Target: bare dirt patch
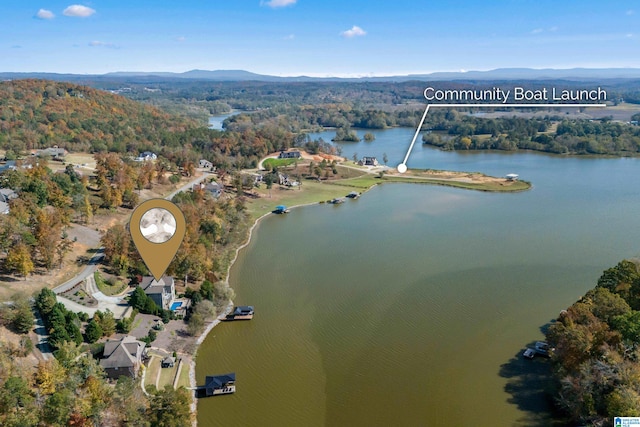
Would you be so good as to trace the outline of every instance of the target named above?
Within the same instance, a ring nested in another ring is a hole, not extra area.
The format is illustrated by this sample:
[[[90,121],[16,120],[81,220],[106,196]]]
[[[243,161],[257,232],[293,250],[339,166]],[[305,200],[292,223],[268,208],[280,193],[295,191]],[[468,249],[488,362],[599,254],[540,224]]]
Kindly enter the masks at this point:
[[[23,336],[15,333],[3,326],[0,326],[0,348],[4,351],[8,351],[10,352],[20,347],[20,341]],[[33,352],[25,357],[19,357],[13,356],[18,366],[23,368],[27,371],[32,371],[37,365],[40,362]],[[35,334],[29,334],[31,339],[31,335],[35,336]]]

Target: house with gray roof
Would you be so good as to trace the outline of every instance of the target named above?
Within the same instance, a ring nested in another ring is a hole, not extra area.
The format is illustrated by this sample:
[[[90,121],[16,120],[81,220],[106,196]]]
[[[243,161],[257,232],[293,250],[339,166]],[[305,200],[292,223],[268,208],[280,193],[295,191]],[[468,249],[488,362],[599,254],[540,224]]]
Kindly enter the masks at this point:
[[[173,277],[165,275],[157,282],[152,276],[144,276],[141,282],[140,286],[149,297],[162,309],[169,310],[175,298],[175,285]]]
[[[135,378],[142,363],[142,359],[145,347],[145,343],[137,340],[134,336],[125,336],[120,339],[114,340],[108,340],[105,344],[103,356],[99,363],[104,369],[108,377],[112,379],[117,379],[121,376],[127,376]]]
[[[63,148],[59,148],[58,146],[52,146],[54,147],[49,147],[45,149],[37,150],[35,154],[38,157],[48,156],[54,159],[62,160],[68,154],[67,150]]]
[[[224,188],[222,185],[214,181],[207,183],[198,183],[193,185],[193,191],[202,191],[210,193],[216,199],[220,197],[223,192]]]
[[[199,162],[199,167],[205,169],[211,169],[213,166],[212,162],[209,161],[205,159],[200,159]]]
[[[14,160],[8,160],[10,161],[6,161],[4,164],[0,164],[0,173],[11,170],[16,170],[17,168],[16,161]]]
[[[14,190],[5,188],[0,188],[0,214],[8,214],[10,210],[9,201],[18,197],[18,194]]]

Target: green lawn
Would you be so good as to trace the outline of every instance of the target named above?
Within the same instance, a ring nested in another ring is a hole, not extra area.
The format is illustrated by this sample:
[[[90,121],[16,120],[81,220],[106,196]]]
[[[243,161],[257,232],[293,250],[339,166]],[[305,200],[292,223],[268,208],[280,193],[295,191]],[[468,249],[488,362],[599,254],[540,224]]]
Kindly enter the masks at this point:
[[[269,158],[265,160],[264,159],[263,165],[265,169],[269,169],[275,167],[283,167],[295,164],[296,163],[296,159],[291,158],[285,159],[273,158]]]
[[[178,364],[176,363],[173,368],[160,368],[160,379],[158,385],[158,389],[164,389],[165,385],[173,386],[173,382],[176,373]],[[160,359],[159,360],[160,363]]]
[[[329,181],[303,180],[301,188],[273,186],[270,193],[263,185],[258,189],[254,189],[254,197],[247,199],[246,206],[251,218],[255,220],[261,216],[274,210],[277,205],[284,205],[289,207],[324,202],[339,197],[343,197],[352,191],[364,192],[376,184],[395,182],[440,185],[482,191],[510,192],[528,190],[532,185],[525,181],[507,182],[503,180],[483,183],[470,183],[436,178],[422,175],[423,171],[418,170],[410,171],[405,175],[385,175],[382,179],[376,174],[363,173],[359,171],[338,166],[341,176],[355,176],[351,178]]]
[[[102,293],[108,296],[116,295],[124,291],[127,286],[126,284],[120,281],[116,281],[114,285],[112,285],[104,280],[99,271],[96,271],[94,274],[95,281],[98,288]]]
[[[183,364],[178,383],[177,385],[178,387],[183,386],[186,388],[190,387],[189,371],[190,367],[188,363],[183,363]]]
[[[277,205],[295,206],[306,204],[317,203],[339,197],[345,196],[356,188],[348,189],[349,185],[344,183],[348,181],[319,182],[314,180],[304,180],[301,189],[274,186],[271,191],[271,197],[269,197],[269,192],[263,187],[256,190],[261,197],[247,200],[247,210],[253,219],[257,219],[261,216],[274,210]]]
[[[158,373],[160,369],[160,359],[157,357],[151,357],[151,358],[147,367],[144,382],[145,387],[149,385],[153,385],[155,387],[156,380]]]

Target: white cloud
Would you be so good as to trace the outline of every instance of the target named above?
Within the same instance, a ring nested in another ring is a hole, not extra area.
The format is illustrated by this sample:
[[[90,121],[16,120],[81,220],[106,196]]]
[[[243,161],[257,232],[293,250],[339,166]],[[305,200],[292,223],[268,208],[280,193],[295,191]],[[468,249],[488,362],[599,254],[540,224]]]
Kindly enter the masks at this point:
[[[72,5],[64,9],[63,13],[65,16],[76,17],[88,17],[96,13],[94,9],[81,5]]]
[[[261,5],[265,5],[274,8],[284,7],[296,4],[297,0],[271,0],[267,1],[261,1]]]
[[[56,16],[55,15],[52,11],[44,9],[38,9],[40,10],[36,13],[36,17],[40,19],[52,19]]]
[[[352,28],[341,33],[342,37],[350,38],[359,36],[363,36],[367,34],[363,29],[358,26],[354,25]]]
[[[89,44],[89,46],[94,47],[101,47],[117,49],[120,47],[112,43],[110,43],[99,41],[91,41]]]
[[[537,28],[531,31],[531,34],[538,34],[547,32],[551,33],[559,31],[557,26],[554,26],[547,29],[539,28]]]

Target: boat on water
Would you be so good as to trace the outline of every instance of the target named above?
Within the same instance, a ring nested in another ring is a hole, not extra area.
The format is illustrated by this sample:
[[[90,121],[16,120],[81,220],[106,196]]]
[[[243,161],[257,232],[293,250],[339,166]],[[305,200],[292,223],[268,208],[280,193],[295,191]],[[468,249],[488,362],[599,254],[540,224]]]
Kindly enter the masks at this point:
[[[345,200],[342,198],[335,198],[331,200],[330,199],[329,203],[334,204],[339,204],[344,203]]]

